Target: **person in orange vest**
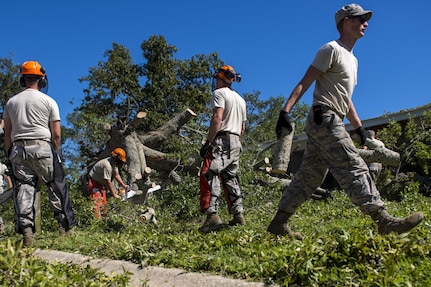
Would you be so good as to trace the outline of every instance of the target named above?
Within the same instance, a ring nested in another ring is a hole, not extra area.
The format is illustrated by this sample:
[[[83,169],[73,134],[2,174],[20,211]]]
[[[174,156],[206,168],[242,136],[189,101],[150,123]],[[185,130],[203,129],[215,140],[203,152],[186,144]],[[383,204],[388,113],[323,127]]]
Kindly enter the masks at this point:
[[[107,189],[114,198],[121,198],[118,191],[114,188],[113,179],[123,188],[126,190],[130,187],[124,183],[120,175],[119,171],[127,161],[126,160],[126,152],[121,148],[116,148],[111,152],[111,156],[100,160],[94,165],[89,174],[88,189],[90,197],[94,202],[94,212],[96,218],[107,217]]]

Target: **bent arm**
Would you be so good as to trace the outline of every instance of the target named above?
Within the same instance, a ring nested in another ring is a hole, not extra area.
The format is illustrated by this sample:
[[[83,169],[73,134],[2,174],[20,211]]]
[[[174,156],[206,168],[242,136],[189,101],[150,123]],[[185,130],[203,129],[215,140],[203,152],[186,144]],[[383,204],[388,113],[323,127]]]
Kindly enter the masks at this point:
[[[320,76],[322,72],[313,66],[310,66],[304,76],[291,93],[283,109],[285,111],[289,113],[294,106],[300,99],[314,81]]]
[[[112,180],[105,180],[105,184],[104,184],[108,189],[110,193],[111,193],[114,198],[121,198],[117,193],[114,187],[112,182],[110,181]]]
[[[117,173],[114,175],[114,179],[125,189],[127,189],[128,186],[125,184],[124,183],[119,173]]]

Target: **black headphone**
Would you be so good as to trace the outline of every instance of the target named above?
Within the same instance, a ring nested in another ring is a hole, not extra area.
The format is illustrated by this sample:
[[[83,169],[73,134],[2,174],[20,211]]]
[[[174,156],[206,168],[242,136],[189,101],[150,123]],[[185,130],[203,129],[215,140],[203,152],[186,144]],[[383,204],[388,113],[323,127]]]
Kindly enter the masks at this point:
[[[224,74],[226,77],[226,78],[230,79],[234,79],[235,77],[235,75],[231,70],[227,69],[228,70],[224,70]]]
[[[39,88],[43,88],[47,86],[47,76],[44,68],[42,66],[40,69],[40,72],[44,74],[38,81],[38,86]],[[21,87],[26,87],[26,83],[24,77],[25,76],[21,76],[19,80],[20,80],[20,83]]]
[[[40,78],[38,82],[38,86],[41,88],[45,88],[47,85],[47,75],[45,74],[44,76]]]

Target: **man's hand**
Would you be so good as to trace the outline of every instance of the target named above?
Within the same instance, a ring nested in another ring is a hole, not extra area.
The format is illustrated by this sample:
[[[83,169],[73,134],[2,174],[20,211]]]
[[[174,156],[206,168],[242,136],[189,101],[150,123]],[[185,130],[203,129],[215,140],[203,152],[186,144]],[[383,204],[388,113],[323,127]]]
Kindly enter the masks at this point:
[[[363,145],[366,143],[366,139],[371,137],[369,135],[369,133],[365,130],[366,129],[362,127],[364,126],[362,126],[358,128],[354,131],[359,135],[360,139],[360,144]]]
[[[281,110],[279,114],[279,117],[276,126],[276,133],[278,140],[279,138],[280,140],[282,127],[286,127],[289,131],[289,134],[293,130],[292,126],[290,122],[290,118],[287,112]]]
[[[204,158],[206,157],[211,146],[211,143],[207,140],[203,145],[200,150],[200,155],[203,159]]]
[[[14,176],[11,162],[9,161],[11,160],[6,160],[5,164],[6,166],[5,175],[10,177]]]

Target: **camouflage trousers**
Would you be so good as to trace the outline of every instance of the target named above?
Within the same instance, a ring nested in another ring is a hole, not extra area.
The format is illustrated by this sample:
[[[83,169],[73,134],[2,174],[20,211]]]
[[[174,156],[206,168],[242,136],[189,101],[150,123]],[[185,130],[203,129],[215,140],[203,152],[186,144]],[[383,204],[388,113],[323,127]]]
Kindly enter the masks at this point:
[[[54,156],[50,143],[40,141],[43,143],[32,145],[14,145],[11,151],[9,158],[12,164],[13,173],[15,178],[14,187],[14,202],[16,213],[16,232],[21,233],[24,228],[31,227],[35,232],[35,223],[34,204],[36,193],[41,183],[49,184],[54,181]],[[60,224],[64,219],[62,201],[60,195],[55,192],[50,188],[48,188],[48,193],[51,211],[58,215],[56,219]]]
[[[369,214],[384,206],[384,202],[380,199],[380,195],[370,175],[368,167],[364,160],[360,157],[349,134],[346,130],[342,119],[335,113],[330,110],[323,111],[322,121],[319,125],[314,122],[314,115],[312,109],[307,119],[305,129],[308,139],[301,166],[289,186],[286,187],[279,203],[279,209],[293,214],[297,208],[305,201],[310,198],[314,191],[321,185],[324,178],[329,170],[353,203],[359,207],[363,213]]]
[[[239,168],[239,160],[242,147],[239,136],[231,134],[225,134],[216,137],[207,156],[204,160],[200,173],[200,211],[207,214],[218,212],[222,187],[227,202],[229,213],[234,214],[238,214],[243,213],[243,204],[239,180],[237,175]]]

